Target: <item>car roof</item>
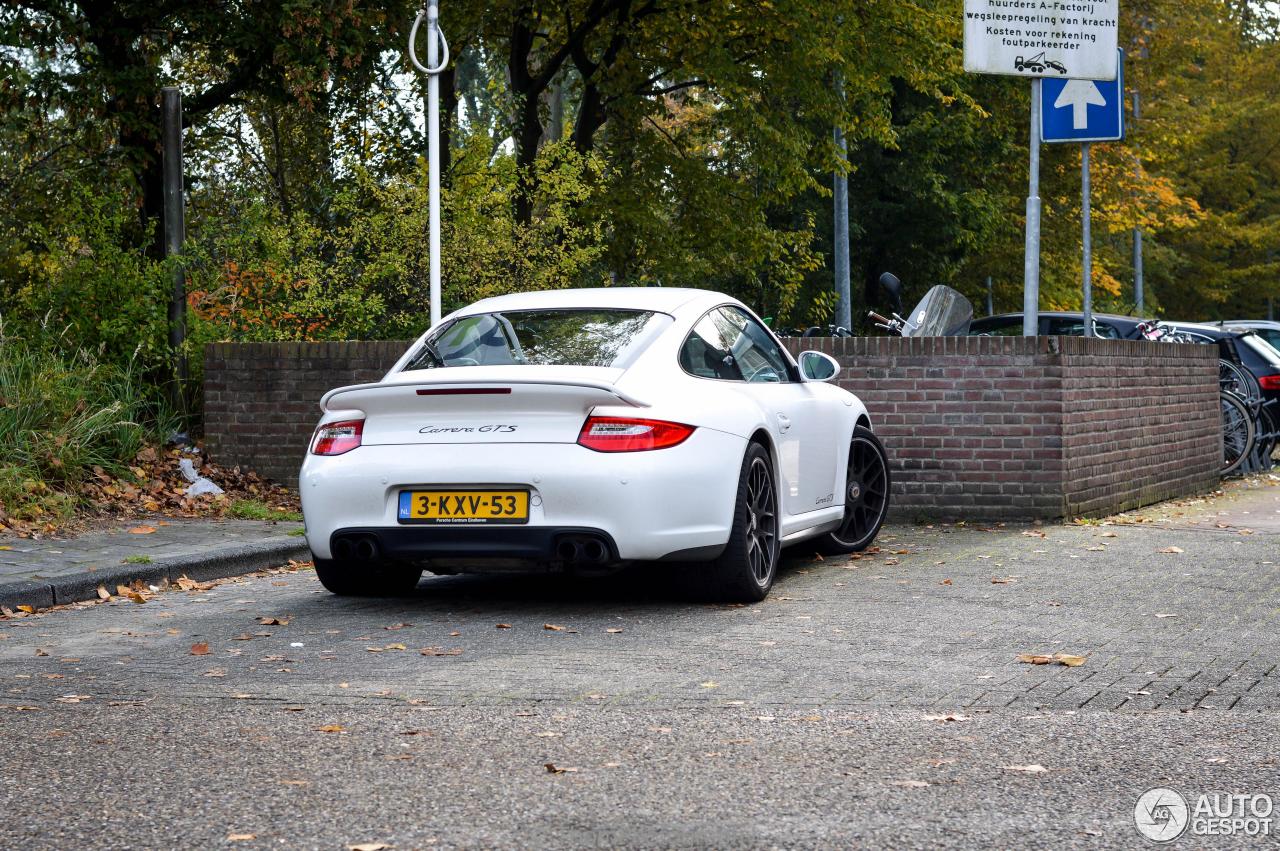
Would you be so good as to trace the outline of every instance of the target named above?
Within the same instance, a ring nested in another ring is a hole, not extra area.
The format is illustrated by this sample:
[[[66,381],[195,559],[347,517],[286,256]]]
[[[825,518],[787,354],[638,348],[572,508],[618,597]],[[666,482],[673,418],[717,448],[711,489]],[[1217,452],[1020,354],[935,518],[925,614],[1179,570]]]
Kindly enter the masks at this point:
[[[576,288],[511,294],[483,299],[458,311],[455,315],[470,315],[493,312],[546,309],[576,309],[590,308],[642,310],[673,314],[685,307],[707,303],[708,307],[736,300],[717,292],[690,288],[644,287],[607,287],[603,288]]]
[[[1083,319],[1083,312],[1055,311],[1041,311],[1037,314],[1041,317],[1056,318]],[[1094,319],[1120,320],[1136,324],[1144,320],[1135,317],[1116,314],[1102,313],[1093,313]],[[1018,312],[997,315],[975,319],[973,323],[1001,320],[1021,319],[1024,313]]]
[[[1265,320],[1228,320],[1217,324],[1224,327],[1237,328],[1262,328],[1274,330],[1280,330],[1280,322]]]

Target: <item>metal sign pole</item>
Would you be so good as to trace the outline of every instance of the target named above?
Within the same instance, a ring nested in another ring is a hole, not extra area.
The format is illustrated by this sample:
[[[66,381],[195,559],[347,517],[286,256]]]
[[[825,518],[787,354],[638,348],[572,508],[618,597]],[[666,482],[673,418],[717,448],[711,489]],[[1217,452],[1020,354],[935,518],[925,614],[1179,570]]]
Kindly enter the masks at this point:
[[[163,225],[165,256],[170,259],[181,253],[185,237],[182,125],[182,102],[180,90],[175,87],[163,87],[161,93],[162,117]],[[170,302],[168,306],[169,342],[174,364],[174,382],[169,398],[181,412],[185,413],[184,391],[188,376],[188,367],[184,347],[186,332],[186,292],[185,271],[176,261],[172,267]]]
[[[1144,311],[1144,280],[1143,257],[1143,235],[1140,227],[1135,227],[1133,231],[1133,248],[1135,311],[1140,317]],[[1135,123],[1140,119],[1140,100],[1138,91],[1133,91],[1133,116]],[[1138,161],[1137,176],[1141,178],[1141,165]]]
[[[1026,232],[1024,266],[1024,336],[1038,336],[1039,287],[1040,283],[1040,244],[1041,202],[1039,189],[1040,177],[1041,118],[1041,78],[1036,78],[1032,81],[1031,104],[1030,158],[1029,193],[1026,204]]]
[[[1082,146],[1082,217],[1083,239],[1083,314],[1084,336],[1093,337],[1092,286],[1091,214],[1091,201],[1090,144],[1085,142]]]
[[[441,242],[440,232],[439,77],[438,71],[428,76],[428,108],[429,208],[429,256],[430,320],[433,327],[441,320],[440,248]],[[437,69],[439,54],[438,0],[427,0],[428,39],[427,66],[431,69]]]
[[[847,174],[837,171],[833,177],[834,203],[834,267],[836,290],[838,297],[836,324],[847,329],[852,327],[848,187]],[[834,139],[841,159],[847,164],[847,143],[841,128],[837,125],[834,129]]]

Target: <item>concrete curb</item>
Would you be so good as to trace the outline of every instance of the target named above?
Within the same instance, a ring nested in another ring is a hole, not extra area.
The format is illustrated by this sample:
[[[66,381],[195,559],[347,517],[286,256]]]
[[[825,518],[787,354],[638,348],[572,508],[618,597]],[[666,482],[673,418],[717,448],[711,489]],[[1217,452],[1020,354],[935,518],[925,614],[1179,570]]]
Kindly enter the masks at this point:
[[[12,608],[22,604],[40,608],[97,598],[97,586],[104,585],[114,594],[116,585],[127,584],[140,580],[148,584],[155,584],[164,580],[174,581],[184,575],[194,580],[204,581],[241,575],[284,564],[291,560],[311,560],[310,552],[303,537],[280,537],[212,549],[199,554],[161,559],[149,564],[124,564],[107,569],[56,576],[46,580],[0,583],[0,604]]]

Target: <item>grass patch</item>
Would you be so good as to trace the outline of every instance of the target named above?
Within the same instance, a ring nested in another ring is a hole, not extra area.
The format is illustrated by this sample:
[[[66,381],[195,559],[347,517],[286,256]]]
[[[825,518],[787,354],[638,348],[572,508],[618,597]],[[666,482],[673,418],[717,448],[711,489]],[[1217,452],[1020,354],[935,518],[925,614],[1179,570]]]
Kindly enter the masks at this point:
[[[287,534],[291,537],[301,537],[305,536],[306,532],[304,528],[290,530]]]
[[[143,565],[152,563],[152,558],[145,555],[130,555],[123,558],[123,563],[130,564],[138,564]]]
[[[243,499],[233,501],[230,505],[227,512],[229,516],[239,519],[266,521],[270,520],[298,522],[302,521],[302,515],[297,512],[276,509],[269,506],[261,500]]]
[[[85,350],[69,354],[4,337],[0,327],[0,520],[7,514],[23,520],[68,519],[80,501],[76,488],[99,469],[110,475],[129,475],[129,464],[145,445],[163,439],[179,420],[154,400],[155,388],[150,388],[132,364],[124,367],[103,363]]]

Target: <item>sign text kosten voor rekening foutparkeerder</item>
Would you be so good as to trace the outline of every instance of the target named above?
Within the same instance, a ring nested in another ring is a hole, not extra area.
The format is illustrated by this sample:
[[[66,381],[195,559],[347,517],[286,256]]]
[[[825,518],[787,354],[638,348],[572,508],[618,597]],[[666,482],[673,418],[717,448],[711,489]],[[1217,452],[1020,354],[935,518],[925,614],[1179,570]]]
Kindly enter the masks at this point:
[[[1001,37],[1005,46],[1045,49],[1078,49],[1084,43],[1097,43],[1097,34],[1075,30],[1068,31],[1051,29],[1039,30],[1026,28],[1041,26],[1054,28],[1090,26],[1100,28],[1115,28],[1116,21],[1096,18],[1096,3],[1050,2],[1046,0],[988,0],[988,9],[996,11],[978,12],[967,12],[967,17],[987,23],[986,35]],[[1022,25],[1018,27],[1000,27],[1000,23]],[[1027,12],[1000,11],[1007,9],[1021,9]]]

